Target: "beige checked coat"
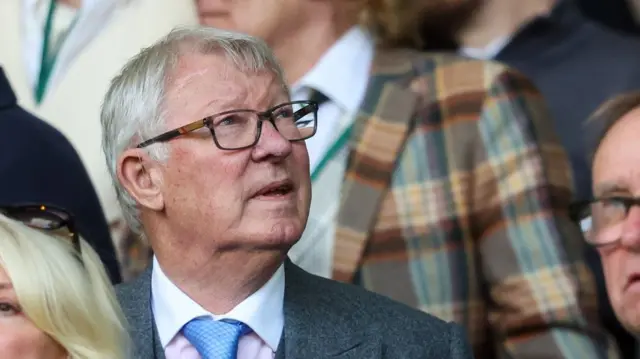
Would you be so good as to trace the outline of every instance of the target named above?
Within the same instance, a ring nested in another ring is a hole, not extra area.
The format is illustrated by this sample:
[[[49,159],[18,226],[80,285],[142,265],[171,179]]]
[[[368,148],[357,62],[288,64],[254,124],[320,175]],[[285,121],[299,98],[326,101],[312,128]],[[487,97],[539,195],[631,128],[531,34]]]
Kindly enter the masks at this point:
[[[597,321],[597,307],[594,281],[582,259],[583,245],[579,229],[568,217],[567,208],[572,196],[572,181],[567,157],[557,142],[545,105],[538,92],[524,76],[499,64],[460,58],[452,55],[419,53],[406,50],[378,50],[375,58],[370,83],[355,126],[341,197],[333,267],[335,279],[356,282],[369,289],[466,327],[477,358],[573,358],[580,359],[615,357],[614,348]]]

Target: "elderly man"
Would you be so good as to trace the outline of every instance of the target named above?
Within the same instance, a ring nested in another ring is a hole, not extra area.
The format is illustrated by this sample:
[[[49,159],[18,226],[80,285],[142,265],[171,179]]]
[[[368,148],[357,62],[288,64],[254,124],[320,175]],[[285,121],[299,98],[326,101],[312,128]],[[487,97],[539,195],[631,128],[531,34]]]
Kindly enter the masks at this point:
[[[281,69],[269,49],[261,40],[245,35],[204,28],[178,30],[133,58],[113,82],[105,98],[101,119],[104,131],[104,149],[124,211],[134,229],[142,229],[155,253],[154,265],[137,280],[118,288],[119,299],[132,326],[131,334],[136,345],[136,358],[275,358],[472,358],[461,328],[359,288],[312,276],[285,259],[289,248],[298,241],[306,225],[311,197],[308,155],[304,141],[315,134],[317,104],[307,101],[291,102]]]
[[[314,194],[308,223],[303,236],[289,254],[293,262],[312,273],[354,283],[447,320],[456,321],[466,327],[477,358],[607,358],[605,333],[598,323],[593,279],[583,260],[584,243],[579,229],[567,214],[573,191],[567,156],[557,142],[545,104],[528,78],[500,64],[438,53],[422,53],[406,46],[417,36],[414,9],[394,5],[419,5],[419,1],[357,1],[257,0],[229,1],[199,0],[200,21],[213,26],[234,29],[263,38],[271,46],[285,69],[295,99],[316,98],[320,103],[318,133],[306,143],[310,154]],[[356,25],[359,16],[370,26]]]
[[[597,248],[602,261],[609,297],[616,315],[625,328],[636,336],[640,336],[640,91],[618,96],[607,102],[596,112],[591,121],[604,128],[592,161],[594,199],[574,205],[573,214],[577,219],[591,222],[589,233],[586,237],[588,242]]]

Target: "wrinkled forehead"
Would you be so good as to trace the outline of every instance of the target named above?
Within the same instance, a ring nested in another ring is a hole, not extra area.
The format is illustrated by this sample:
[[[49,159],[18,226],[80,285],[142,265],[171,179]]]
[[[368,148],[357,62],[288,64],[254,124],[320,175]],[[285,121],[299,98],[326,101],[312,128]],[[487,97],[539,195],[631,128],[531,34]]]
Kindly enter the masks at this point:
[[[272,102],[284,101],[288,100],[288,89],[276,72],[268,66],[258,69],[243,65],[241,61],[234,61],[221,54],[208,54],[191,53],[180,56],[166,78],[165,87],[165,110],[169,112],[182,111],[189,107],[195,111],[207,109],[221,111],[238,108],[258,109],[271,106]]]
[[[599,147],[595,153],[593,169],[594,194],[597,196],[609,193],[625,193],[636,196],[640,195],[640,111],[633,111],[622,118],[610,129],[603,139]]]

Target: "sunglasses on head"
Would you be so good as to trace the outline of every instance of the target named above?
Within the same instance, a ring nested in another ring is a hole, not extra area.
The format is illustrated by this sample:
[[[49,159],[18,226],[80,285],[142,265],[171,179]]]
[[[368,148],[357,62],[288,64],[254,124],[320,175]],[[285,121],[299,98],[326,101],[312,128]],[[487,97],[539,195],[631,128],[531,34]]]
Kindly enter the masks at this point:
[[[55,206],[40,204],[19,204],[17,205],[0,205],[0,214],[35,229],[41,230],[48,233],[69,239],[80,258],[81,252],[79,237],[75,228],[75,224],[73,218],[70,213],[63,209]]]

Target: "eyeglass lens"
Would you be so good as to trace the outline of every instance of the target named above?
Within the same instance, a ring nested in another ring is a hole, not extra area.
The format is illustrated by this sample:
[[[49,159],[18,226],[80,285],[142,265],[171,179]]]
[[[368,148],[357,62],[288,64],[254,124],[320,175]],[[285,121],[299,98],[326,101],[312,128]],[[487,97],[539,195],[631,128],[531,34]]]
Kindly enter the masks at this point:
[[[219,146],[228,149],[240,148],[252,145],[257,141],[259,122],[263,120],[260,115],[252,111],[236,111],[236,112],[224,114],[213,118],[210,126],[214,132],[215,138]],[[276,108],[270,113],[271,117],[269,118],[283,137],[291,141],[302,140],[311,137],[315,131],[316,121],[316,116],[312,105],[305,103],[291,103]]]
[[[590,207],[591,212],[592,230],[590,241],[596,244],[607,244],[615,242],[621,237],[624,224],[628,214],[631,205],[628,198],[615,197],[600,200],[593,202]]]

